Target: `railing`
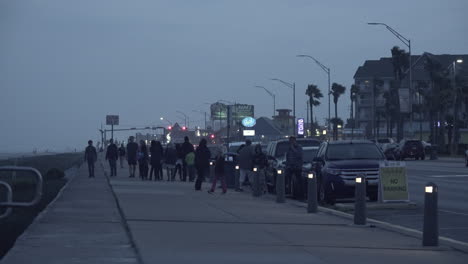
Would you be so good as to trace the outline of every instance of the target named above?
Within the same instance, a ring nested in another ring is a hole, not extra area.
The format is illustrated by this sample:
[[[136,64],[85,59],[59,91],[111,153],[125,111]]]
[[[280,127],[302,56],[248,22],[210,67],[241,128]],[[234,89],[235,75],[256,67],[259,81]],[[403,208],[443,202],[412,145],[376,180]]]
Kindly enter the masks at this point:
[[[0,208],[7,208],[4,213],[0,214],[0,219],[8,217],[12,212],[12,208],[17,207],[30,207],[36,205],[42,199],[43,179],[41,173],[37,170],[33,168],[27,167],[5,166],[0,167],[0,172],[14,172],[12,173],[21,172],[32,172],[36,179],[35,191],[35,195],[31,201],[22,202],[14,201],[13,198],[13,190],[9,182],[1,180],[2,174],[0,174],[0,188],[6,189],[6,201],[0,201]],[[0,199],[4,199],[1,196]]]

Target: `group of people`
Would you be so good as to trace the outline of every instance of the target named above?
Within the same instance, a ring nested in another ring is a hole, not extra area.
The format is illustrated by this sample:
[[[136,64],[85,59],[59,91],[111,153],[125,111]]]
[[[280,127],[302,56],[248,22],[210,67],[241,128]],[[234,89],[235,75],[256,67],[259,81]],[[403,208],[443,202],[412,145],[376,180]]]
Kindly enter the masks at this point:
[[[117,161],[120,160],[120,167],[124,168],[124,160],[127,160],[129,168],[130,178],[135,178],[137,164],[139,169],[139,177],[143,180],[153,180],[153,175],[155,181],[163,180],[163,167],[166,167],[167,181],[174,181],[178,172],[181,181],[186,181],[195,182],[194,190],[201,191],[202,183],[209,172],[210,166],[211,153],[207,146],[207,139],[201,139],[196,149],[186,136],[182,144],[168,144],[165,149],[159,141],[152,140],[148,151],[147,143],[142,140],[138,143],[134,142],[134,137],[131,135],[125,148],[124,143],[118,148],[111,138],[110,144],[107,148],[105,159],[109,162],[111,178],[117,176]],[[253,146],[251,140],[247,140],[238,150],[239,183],[236,187],[236,191],[243,191],[242,186],[246,181],[252,180],[254,166],[260,173],[268,166],[268,160],[260,145]],[[290,137],[290,147],[286,155],[287,174],[298,174],[302,168],[302,148],[297,143],[294,137]],[[214,193],[218,181],[221,181],[222,192],[226,193],[227,189],[225,167],[225,160],[223,152],[219,149],[214,155],[214,175],[211,187],[207,192]],[[94,164],[97,159],[97,153],[92,141],[90,140],[85,151],[85,161],[87,161],[89,170],[89,177],[94,177]],[[265,181],[263,177],[263,185],[265,188]],[[257,175],[265,175],[262,172]]]

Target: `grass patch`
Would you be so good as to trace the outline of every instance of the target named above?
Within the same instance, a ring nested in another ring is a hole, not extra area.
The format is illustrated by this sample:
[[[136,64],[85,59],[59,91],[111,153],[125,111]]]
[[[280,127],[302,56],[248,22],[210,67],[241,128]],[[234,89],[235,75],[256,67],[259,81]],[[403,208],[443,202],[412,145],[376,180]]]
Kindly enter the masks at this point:
[[[0,232],[1,236],[0,243],[0,260],[14,244],[16,240],[32,222],[37,215],[54,199],[59,191],[60,191],[67,181],[64,177],[64,171],[72,167],[82,163],[83,153],[67,153],[63,154],[21,158],[17,160],[10,159],[0,161],[0,166],[9,166],[13,165],[31,167],[37,169],[43,176],[43,195],[41,201],[36,206],[24,208],[14,208],[12,213],[9,217],[0,220]],[[32,199],[34,187],[34,178],[31,174],[22,172],[15,175],[10,172],[6,172],[0,175],[0,179],[11,184],[13,191],[13,197],[15,201],[28,201]],[[3,200],[4,195],[4,188],[1,188],[0,193]],[[1,214],[4,209],[0,209]]]

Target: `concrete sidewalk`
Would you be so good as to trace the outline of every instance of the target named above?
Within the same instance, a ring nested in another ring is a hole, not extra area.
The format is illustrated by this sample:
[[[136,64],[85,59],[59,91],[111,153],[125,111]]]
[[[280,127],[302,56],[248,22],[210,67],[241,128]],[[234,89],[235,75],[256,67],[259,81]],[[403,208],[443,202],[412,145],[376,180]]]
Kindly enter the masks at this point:
[[[98,264],[113,263],[139,263],[138,258],[128,236],[111,189],[106,178],[102,167],[98,161],[96,165],[96,178],[88,178],[86,164],[82,165],[59,196],[34,222],[17,241],[15,245],[2,260],[1,264],[46,263],[50,264],[77,263],[94,263]]]
[[[202,192],[196,192],[192,183],[170,182],[152,182],[126,178],[129,172],[119,170],[119,177],[112,178],[111,183],[120,204],[136,245],[144,263],[327,263],[425,263],[467,263],[468,255],[444,247],[434,248],[422,248],[421,240],[376,228],[353,226],[349,220],[322,213],[313,215],[305,213],[305,209],[288,204],[276,204],[270,197],[254,198],[244,193],[229,192],[225,195],[218,193],[212,195],[207,193],[208,186],[205,182]]]
[[[270,197],[254,198],[245,193],[229,192],[225,195],[207,193],[208,185],[204,184],[202,193],[194,191],[193,183],[141,181],[137,178],[128,178],[128,169],[118,169],[118,176],[111,179],[111,189],[101,168],[97,166],[97,179],[87,179],[86,168],[82,166],[77,175],[57,200],[23,235],[1,263],[192,263],[373,263],[467,263],[468,255],[444,247],[434,248],[421,248],[421,240],[376,228],[355,226],[345,219],[322,213],[312,215],[306,214],[304,209],[290,204],[276,204]],[[120,216],[119,205],[123,213],[124,219]]]

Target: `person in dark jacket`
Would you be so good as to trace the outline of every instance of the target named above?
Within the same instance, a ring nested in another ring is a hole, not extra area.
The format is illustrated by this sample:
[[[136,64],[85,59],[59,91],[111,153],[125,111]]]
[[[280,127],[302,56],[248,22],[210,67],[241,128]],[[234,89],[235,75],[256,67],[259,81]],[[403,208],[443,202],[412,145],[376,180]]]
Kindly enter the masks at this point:
[[[145,141],[141,140],[140,141],[140,146],[138,154],[138,158],[139,170],[141,180],[146,180],[148,177],[148,167],[149,157],[147,147]]]
[[[268,160],[266,155],[267,154],[263,153],[262,148],[260,144],[257,144],[255,147],[253,163],[255,168],[257,168],[257,172],[254,175],[254,177],[258,177],[260,189],[260,193],[265,193],[267,190],[266,179],[265,170],[268,164]]]
[[[118,150],[117,146],[113,143],[113,139],[110,139],[110,144],[107,148],[106,157],[105,157],[109,162],[111,173],[110,177],[114,176],[118,176],[116,175],[116,171],[118,156]]]
[[[97,159],[97,153],[96,149],[93,145],[93,141],[89,139],[88,144],[88,145],[85,150],[85,154],[84,159],[87,163],[88,164],[89,178],[94,177],[94,171],[95,163]]]
[[[172,143],[171,143],[167,145],[164,156],[164,161],[166,168],[167,176],[167,180],[170,181],[174,181],[175,177],[175,167],[177,159],[177,153]]]
[[[222,187],[223,191],[223,194],[225,194],[227,190],[224,167],[225,165],[224,155],[223,155],[221,150],[218,150],[216,154],[215,162],[215,166],[214,173],[215,171],[215,176],[213,179],[212,185],[210,190],[208,190],[208,193],[212,194],[215,190],[218,178],[221,182]]]
[[[207,147],[207,140],[202,138],[196,150],[195,155],[195,164],[197,172],[197,178],[195,182],[195,190],[200,192],[202,183],[205,177],[205,175],[209,170],[209,161],[211,154],[208,148]]]
[[[185,161],[187,154],[188,154],[195,151],[194,150],[193,144],[191,144],[188,137],[186,135],[184,138],[184,142],[182,145],[182,150],[183,156],[182,161],[183,159],[182,171],[183,175],[182,180],[185,181],[187,180],[188,168],[186,161]]]
[[[151,143],[150,149],[151,157],[150,161],[151,165],[151,169],[149,177],[149,180],[152,180],[153,171],[154,173],[154,181],[162,179],[162,175],[160,175],[161,167],[161,163],[163,156],[163,149],[161,143],[158,141],[152,140]]]
[[[120,163],[121,168],[124,168],[124,160],[126,153],[126,152],[123,142],[118,150],[119,151],[119,155]]]
[[[127,145],[127,154],[126,152],[128,164],[129,166],[130,178],[134,178],[135,176],[136,167],[137,161],[138,145],[135,141],[134,143],[134,138],[135,137],[131,136],[129,137],[129,141]]]
[[[291,180],[293,176],[297,179],[302,177],[303,155],[303,150],[301,146],[297,142],[295,137],[292,135],[289,139],[290,146],[286,154],[286,177]]]

